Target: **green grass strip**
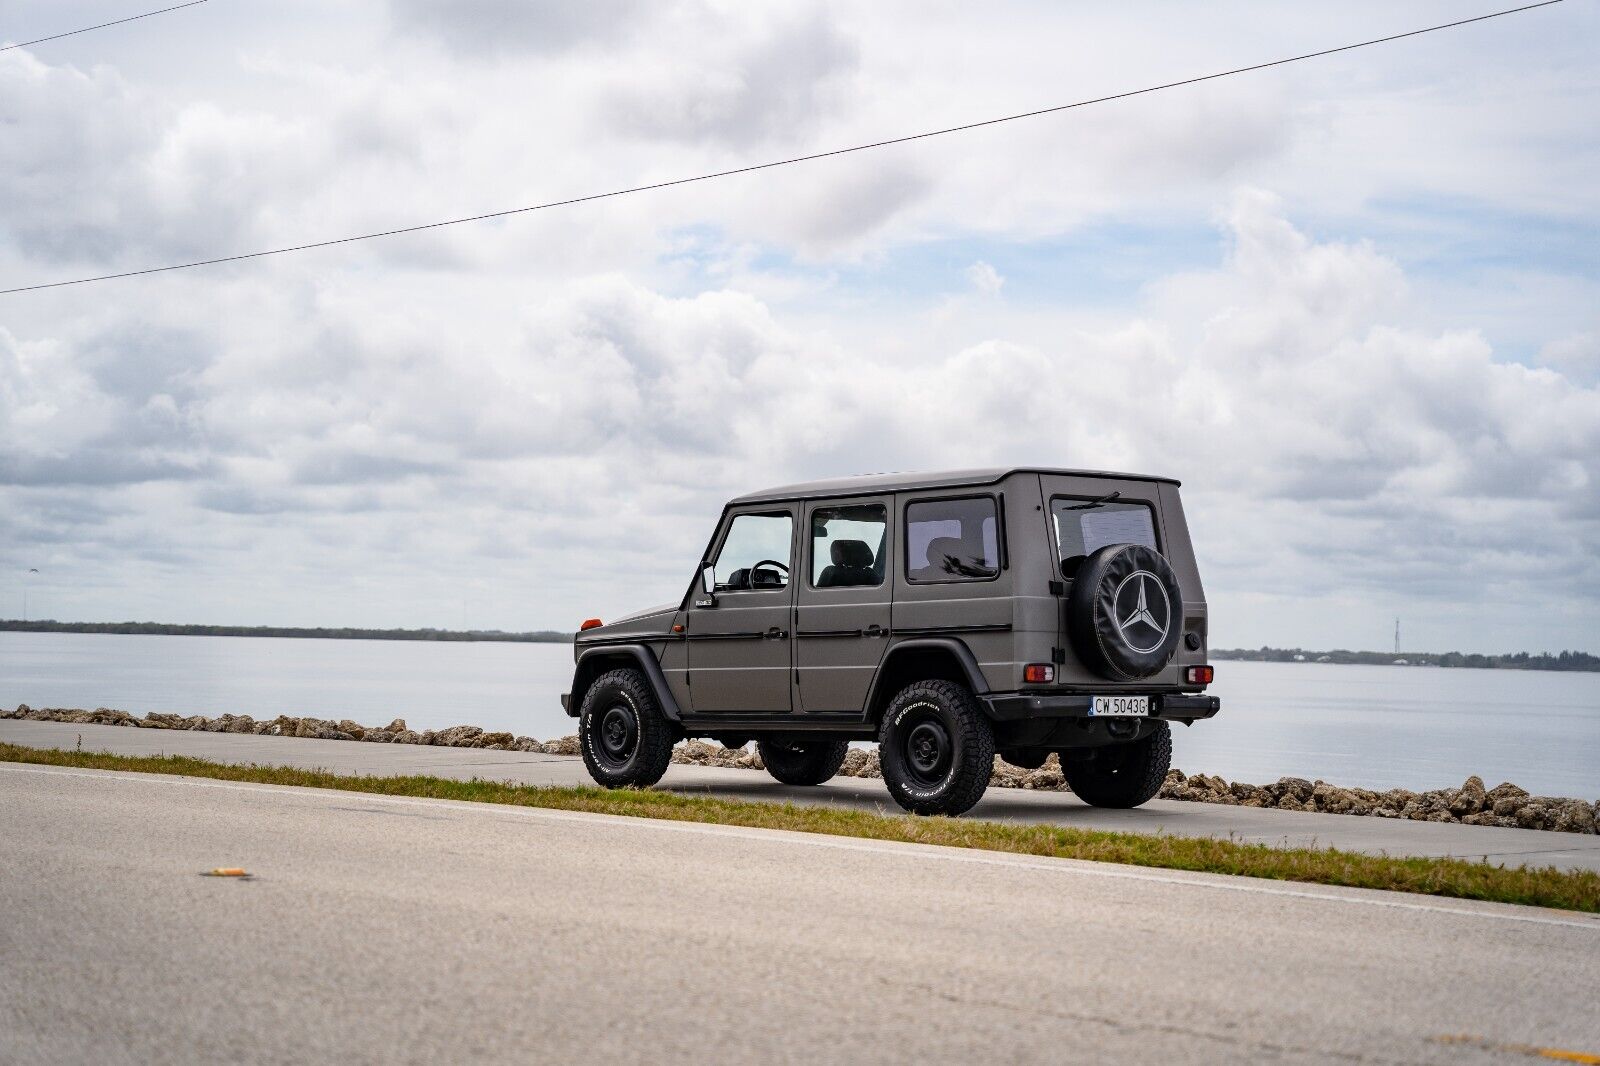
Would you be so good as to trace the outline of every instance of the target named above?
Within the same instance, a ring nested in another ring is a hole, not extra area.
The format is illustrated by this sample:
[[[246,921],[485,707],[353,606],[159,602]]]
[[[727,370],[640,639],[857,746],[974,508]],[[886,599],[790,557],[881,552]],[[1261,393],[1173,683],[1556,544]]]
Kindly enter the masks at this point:
[[[1103,831],[1034,824],[1004,824],[965,818],[891,816],[832,807],[739,801],[648,790],[607,790],[591,787],[536,787],[474,779],[465,781],[426,776],[345,776],[322,771],[269,766],[221,764],[185,756],[148,757],[30,748],[0,742],[0,761],[160,774],[376,794],[511,805],[833,835],[1392,891],[1600,913],[1600,873],[1498,865],[1451,859],[1372,856],[1330,849],[1282,848],[1223,839]]]

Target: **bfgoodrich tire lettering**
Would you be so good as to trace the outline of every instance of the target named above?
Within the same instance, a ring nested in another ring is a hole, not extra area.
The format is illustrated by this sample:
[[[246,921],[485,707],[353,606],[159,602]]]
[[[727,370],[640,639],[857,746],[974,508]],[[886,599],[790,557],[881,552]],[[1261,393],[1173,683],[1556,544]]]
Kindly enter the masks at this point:
[[[995,743],[992,728],[968,688],[950,681],[920,681],[904,688],[886,710],[879,738],[881,771],[891,795],[901,807],[915,814],[962,814],[976,804],[984,793],[993,769]]]
[[[618,669],[602,675],[587,689],[580,712],[579,731],[580,750],[591,778],[604,787],[646,787],[659,781],[669,765],[673,743],[672,730],[644,676],[635,669]]]
[[[1171,737],[1168,723],[1154,722],[1154,731],[1136,741],[1095,749],[1093,758],[1084,758],[1082,752],[1062,752],[1063,774],[1072,792],[1087,803],[1097,807],[1123,809],[1137,807],[1157,795],[1171,766]]]
[[[1081,662],[1096,673],[1114,681],[1136,681],[1157,674],[1171,660],[1183,628],[1183,600],[1176,578],[1166,559],[1153,549],[1134,544],[1113,544],[1091,553],[1078,569],[1067,602],[1069,636]]]
[[[817,741],[788,743],[775,741],[760,741],[757,747],[764,766],[772,777],[785,784],[810,786],[823,783],[837,774],[848,751],[848,741],[835,742]]]

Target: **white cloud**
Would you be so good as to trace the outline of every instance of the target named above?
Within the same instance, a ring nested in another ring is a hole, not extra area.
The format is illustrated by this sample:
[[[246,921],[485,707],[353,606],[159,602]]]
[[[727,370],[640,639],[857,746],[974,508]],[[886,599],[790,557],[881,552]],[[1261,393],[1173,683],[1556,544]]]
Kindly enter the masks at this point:
[[[969,282],[980,295],[991,298],[998,297],[1006,279],[990,264],[981,260],[970,265],[965,272]]]

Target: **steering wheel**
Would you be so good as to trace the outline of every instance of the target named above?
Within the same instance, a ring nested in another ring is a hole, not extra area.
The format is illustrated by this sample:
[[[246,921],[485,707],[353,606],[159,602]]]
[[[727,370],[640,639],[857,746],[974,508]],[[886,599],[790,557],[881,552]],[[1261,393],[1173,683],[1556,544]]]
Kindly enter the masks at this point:
[[[754,583],[754,574],[763,567],[771,567],[783,572],[784,583],[787,584],[790,568],[786,565],[773,559],[763,559],[753,564],[749,569],[752,586]]]

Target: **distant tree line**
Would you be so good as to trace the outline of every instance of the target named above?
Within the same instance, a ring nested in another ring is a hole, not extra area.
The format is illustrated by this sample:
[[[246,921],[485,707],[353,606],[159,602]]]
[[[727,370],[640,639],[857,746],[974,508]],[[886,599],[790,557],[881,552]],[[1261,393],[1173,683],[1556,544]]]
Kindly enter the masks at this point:
[[[482,641],[540,643],[571,642],[574,634],[556,631],[509,632],[498,630],[453,631],[429,628],[415,629],[369,629],[348,627],[330,628],[172,624],[147,622],[87,623],[40,621],[0,620],[0,631],[133,634],[142,635],[185,635],[327,639],[355,639],[469,642]]]
[[[1410,652],[1403,653],[1336,650],[1323,652],[1295,648],[1283,649],[1264,646],[1258,649],[1213,649],[1209,654],[1214,659],[1273,662],[1321,662],[1387,665],[1402,661],[1407,665],[1560,671],[1600,671],[1600,657],[1577,651],[1532,654],[1525,652],[1500,655],[1469,654],[1457,652],[1438,653]]]

